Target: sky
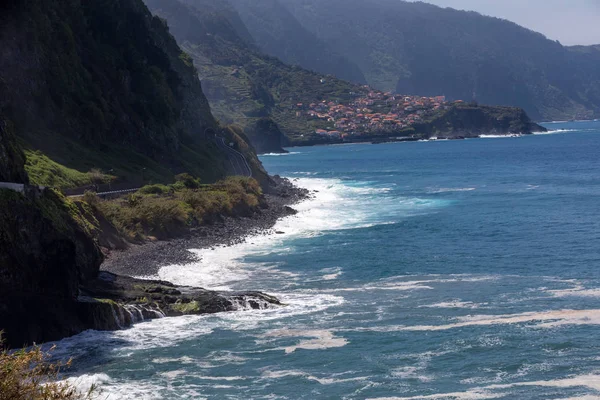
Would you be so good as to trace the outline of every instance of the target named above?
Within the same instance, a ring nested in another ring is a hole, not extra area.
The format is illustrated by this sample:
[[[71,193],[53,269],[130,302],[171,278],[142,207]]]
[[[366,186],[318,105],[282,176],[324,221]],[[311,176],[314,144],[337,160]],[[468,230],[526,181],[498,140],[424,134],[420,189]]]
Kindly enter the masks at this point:
[[[444,7],[451,7],[457,9],[478,11],[483,14],[507,19],[533,30],[542,33],[552,40],[558,40],[564,45],[580,45],[600,44],[600,0],[422,0],[429,3]]]

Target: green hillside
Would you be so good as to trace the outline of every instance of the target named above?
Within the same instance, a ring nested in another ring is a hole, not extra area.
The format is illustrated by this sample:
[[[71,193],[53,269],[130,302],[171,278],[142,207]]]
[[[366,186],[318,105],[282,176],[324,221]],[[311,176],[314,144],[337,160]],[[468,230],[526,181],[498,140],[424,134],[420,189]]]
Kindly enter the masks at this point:
[[[364,88],[330,76],[326,76],[295,66],[286,65],[282,61],[259,52],[248,40],[239,36],[239,28],[234,28],[231,14],[222,13],[227,3],[210,0],[185,0],[190,4],[168,0],[146,0],[146,4],[155,14],[168,21],[170,31],[193,60],[202,81],[204,92],[208,98],[215,116],[225,123],[236,123],[243,126],[257,150],[265,152],[276,151],[286,140],[279,131],[296,141],[314,134],[315,130],[323,126],[322,122],[296,117],[296,103],[309,103],[320,100],[351,102]],[[220,12],[216,6],[223,7]]]

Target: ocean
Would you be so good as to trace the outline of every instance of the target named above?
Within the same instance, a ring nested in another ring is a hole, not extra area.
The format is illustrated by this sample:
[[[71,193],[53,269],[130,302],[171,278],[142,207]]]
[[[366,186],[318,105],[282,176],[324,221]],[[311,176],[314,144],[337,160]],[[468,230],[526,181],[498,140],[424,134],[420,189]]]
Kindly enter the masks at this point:
[[[547,123],[550,133],[521,137],[406,143],[341,145],[290,149],[290,154],[262,156],[267,171],[294,179],[297,185],[314,190],[314,198],[297,205],[300,214],[280,221],[274,229],[284,234],[254,237],[237,246],[195,251],[200,261],[191,264],[166,266],[159,272],[159,278],[212,289],[261,290],[279,297],[287,306],[277,309],[163,319],[138,324],[131,329],[115,332],[88,332],[57,342],[56,357],[72,356],[75,360],[68,379],[83,388],[95,382],[102,392],[101,399],[600,399],[600,122]]]

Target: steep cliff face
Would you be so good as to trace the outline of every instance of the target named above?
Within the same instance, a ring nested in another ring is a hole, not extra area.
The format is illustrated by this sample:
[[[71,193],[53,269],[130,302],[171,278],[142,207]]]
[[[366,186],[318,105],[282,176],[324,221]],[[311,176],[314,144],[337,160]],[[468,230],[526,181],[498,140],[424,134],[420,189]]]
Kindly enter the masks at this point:
[[[436,115],[428,121],[420,124],[415,124],[414,128],[417,133],[424,134],[428,136],[436,135],[473,137],[483,134],[508,134],[512,133],[527,134],[546,131],[544,127],[532,122],[524,110],[516,107],[507,107],[472,105],[456,105],[445,111]]]
[[[101,251],[94,241],[83,216],[75,206],[51,190],[25,195],[8,189],[0,189],[0,329],[4,329],[8,345],[15,346],[55,339],[77,331],[78,324],[72,322],[75,318],[69,311],[78,295],[80,284],[96,276],[103,258]]]
[[[314,122],[305,117],[299,119],[294,108],[298,102],[310,103],[325,99],[333,101],[348,102],[355,98],[354,94],[365,90],[360,86],[298,67],[287,65],[275,58],[263,54],[240,33],[246,31],[244,24],[240,27],[240,17],[226,0],[144,0],[152,12],[167,21],[171,32],[182,47],[194,60],[213,111],[221,121],[242,126],[258,152],[269,152],[282,151],[281,144],[287,141],[285,136],[315,134]]]
[[[273,60],[261,60],[261,56],[257,51],[250,36],[235,10],[226,1],[201,0],[169,1],[163,0],[144,0],[153,13],[167,21],[170,31],[197,65],[199,75],[203,81],[204,91],[210,102],[215,116],[225,123],[234,123],[244,128],[257,152],[282,151],[281,144],[283,135],[271,117],[276,104],[271,90],[270,77],[263,73],[261,77],[246,71],[246,65],[262,63],[271,64]]]
[[[269,118],[262,118],[257,120],[252,124],[246,127],[245,131],[250,141],[258,153],[279,153],[283,152],[282,147],[282,141],[285,139],[283,134],[275,122]]]
[[[31,149],[40,150],[55,161],[83,172],[95,167],[114,171],[115,175],[131,179],[139,176],[141,170],[147,170],[146,175],[166,180],[175,173],[189,172],[208,181],[223,178],[225,158],[210,141],[204,140],[204,133],[217,125],[191,62],[180,49],[163,22],[151,14],[141,0],[73,0],[57,1],[33,0],[17,1],[11,0],[0,5],[0,86],[3,95],[0,99],[0,110],[13,122],[15,132]]]

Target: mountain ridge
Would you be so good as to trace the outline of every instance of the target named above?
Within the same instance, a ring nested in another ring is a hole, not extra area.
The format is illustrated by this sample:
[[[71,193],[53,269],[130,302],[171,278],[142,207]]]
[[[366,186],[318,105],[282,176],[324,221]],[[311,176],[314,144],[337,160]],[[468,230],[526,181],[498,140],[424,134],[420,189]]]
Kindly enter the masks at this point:
[[[410,98],[420,108],[411,116],[411,111],[406,112],[401,105],[404,97],[376,92],[368,87],[347,82],[330,75],[319,74],[296,66],[290,66],[275,58],[265,55],[247,41],[236,38],[230,17],[214,12],[214,0],[186,0],[181,2],[162,0],[145,0],[149,7],[154,13],[167,21],[171,31],[182,47],[193,58],[215,115],[228,123],[237,123],[243,125],[253,144],[262,152],[275,152],[283,145],[304,145],[334,143],[352,141],[380,140],[387,136],[425,135],[428,129],[421,132],[407,126],[412,121],[420,120],[423,114],[433,110],[420,110],[421,99]],[[338,133],[345,119],[338,111],[336,116],[328,115],[326,111],[335,105],[345,106],[345,111],[354,114],[358,106],[361,110],[368,104],[375,104],[373,121],[381,121],[391,115],[398,128],[383,125],[379,122],[370,125],[368,120],[361,120],[361,129],[354,129],[350,123]],[[523,132],[542,128],[525,123],[513,125]],[[520,120],[520,114],[506,107],[502,113],[507,117]],[[231,12],[226,2],[218,2],[219,6]],[[461,135],[453,129],[441,133]],[[363,105],[351,105],[356,101],[361,101]],[[464,131],[464,135],[471,135],[473,131]],[[364,100],[368,96],[372,96],[373,100]],[[416,125],[420,129],[427,125]],[[430,104],[433,99],[426,99]],[[398,113],[403,115],[401,121]],[[342,140],[341,135],[348,136]]]
[[[481,103],[523,107],[535,120],[591,119],[600,116],[600,74],[595,60],[540,34],[509,21],[470,12],[444,8],[420,2],[373,0],[366,2],[334,0],[326,2],[314,0],[278,0],[303,27],[360,68],[370,85],[377,89],[424,96],[443,95],[452,100],[475,100]],[[235,5],[243,20],[245,14],[257,15],[258,2],[238,1]],[[263,21],[276,18],[278,14],[267,9],[261,9],[265,15]],[[260,34],[260,22],[247,26],[253,35]],[[264,46],[263,50],[273,55],[278,55]],[[315,68],[321,72],[327,72],[321,68]]]

